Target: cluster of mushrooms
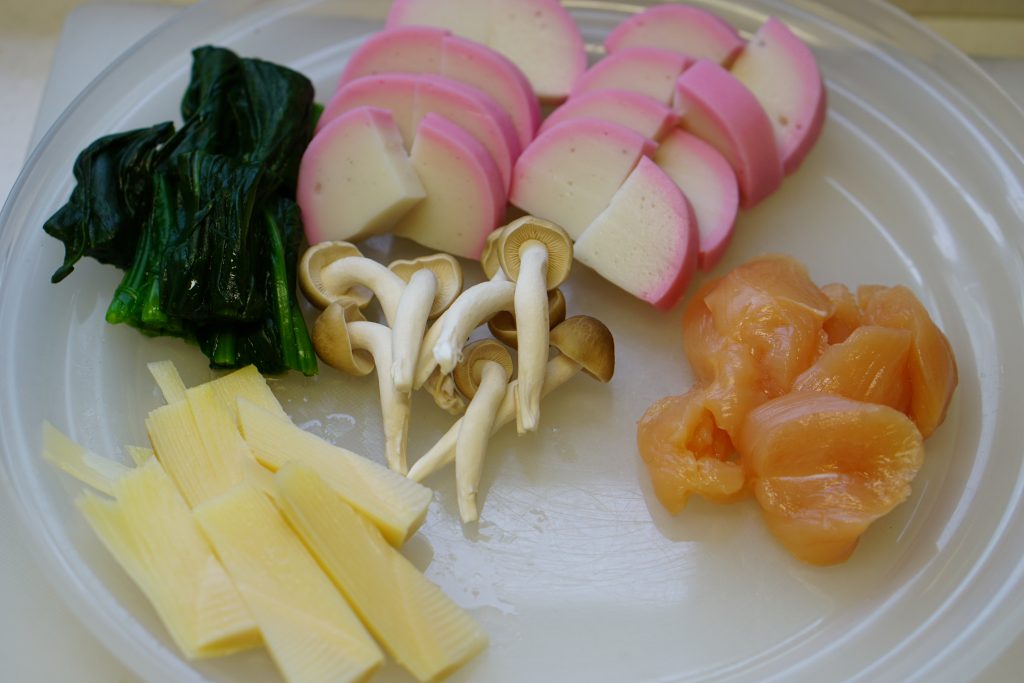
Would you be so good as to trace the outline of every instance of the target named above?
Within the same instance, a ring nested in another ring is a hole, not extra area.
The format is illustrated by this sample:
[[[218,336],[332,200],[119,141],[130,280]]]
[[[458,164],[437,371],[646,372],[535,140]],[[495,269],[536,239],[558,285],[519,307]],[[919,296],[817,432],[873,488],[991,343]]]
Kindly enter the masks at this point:
[[[319,358],[329,365],[351,375],[364,376],[377,369],[388,467],[419,482],[454,460],[460,514],[464,523],[478,519],[477,494],[488,437],[514,418],[520,435],[538,429],[541,398],[582,371],[605,383],[614,372],[614,343],[609,329],[591,316],[566,317],[566,300],[558,288],[568,276],[573,260],[571,239],[561,227],[527,215],[490,234],[480,262],[488,279],[463,291],[463,274],[457,259],[441,253],[384,265],[366,257],[349,242],[324,242],[309,247],[299,264],[299,284],[307,299],[321,311],[313,326],[313,343]],[[459,418],[435,445],[408,468],[407,443],[412,390],[427,390],[438,406]],[[368,321],[362,311],[376,297],[385,323]],[[486,323],[495,338],[467,343],[474,331]],[[517,351],[516,364],[508,347]]]

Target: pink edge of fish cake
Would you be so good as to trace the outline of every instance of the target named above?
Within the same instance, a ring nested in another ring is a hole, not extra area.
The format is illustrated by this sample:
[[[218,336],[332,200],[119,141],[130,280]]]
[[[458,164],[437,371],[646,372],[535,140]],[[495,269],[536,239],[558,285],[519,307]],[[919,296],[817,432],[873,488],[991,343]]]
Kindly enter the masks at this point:
[[[661,310],[671,309],[684,293],[696,269],[699,248],[697,226],[690,203],[677,185],[650,158],[641,158],[636,167],[612,198],[608,208],[598,216],[577,241],[574,248],[576,258],[613,284]]]
[[[681,74],[677,82],[678,105],[683,114],[682,127],[711,145],[725,157],[735,171],[739,183],[742,207],[752,207],[775,191],[782,183],[783,171],[770,121],[760,104],[751,92],[723,68],[708,60],[701,60]]]
[[[406,73],[441,73],[443,42],[450,32],[442,28],[412,25],[383,30],[372,35],[352,54],[338,81],[338,89],[342,88],[346,83],[365,76],[395,72]]]
[[[538,99],[525,75],[512,61],[498,52],[482,44],[456,36],[449,36],[443,40],[441,75],[477,88],[494,99],[508,114],[515,128],[521,148],[525,148],[532,140],[540,123],[540,107]]]
[[[428,26],[410,25],[391,28],[377,33],[363,43],[350,58],[338,82],[339,89],[348,83],[362,77],[389,73],[430,74],[442,76],[475,88],[492,98],[509,116],[514,127],[520,147],[524,147],[532,140],[540,120],[539,102],[525,76],[511,61],[491,48],[468,39],[451,35],[449,30]]]
[[[773,127],[785,173],[789,174],[796,170],[820,136],[827,111],[827,96],[822,77],[813,53],[784,23],[774,18],[769,18],[760,28],[734,62],[732,72],[757,98],[765,110]]]
[[[337,117],[349,111],[365,106],[379,108],[389,111],[402,134],[407,149],[411,145],[418,121],[414,120],[413,115],[415,105],[417,76],[413,74],[390,73],[366,76],[352,80],[337,90],[326,106],[317,123],[317,133]]]
[[[698,264],[701,270],[708,271],[718,263],[732,239],[738,207],[739,195],[736,176],[728,162],[711,146],[693,135],[682,130],[675,130],[662,141],[653,159],[680,188],[692,206],[699,233],[700,256]]]
[[[652,47],[632,47],[624,49],[606,57],[595,64],[578,79],[570,95],[570,100],[585,93],[611,88],[634,91],[651,97],[666,105],[673,103],[676,80],[694,61],[689,56],[670,50]]]
[[[527,212],[560,225],[575,239],[607,206],[612,196],[626,179],[641,157],[653,155],[657,144],[622,125],[593,118],[574,118],[552,127],[536,138],[517,161],[510,196],[511,203]]]
[[[493,14],[490,2],[483,2],[479,0],[393,0],[386,21],[385,29],[410,25],[423,25],[443,28],[470,39],[483,42],[489,33]]]
[[[444,117],[433,113],[427,113],[420,122],[412,148],[411,161],[426,190],[426,199],[411,209],[395,228],[395,234],[411,239],[426,247],[466,258],[479,259],[487,237],[504,218],[507,199],[502,179],[491,156],[474,137]],[[437,168],[437,163],[450,164],[447,168]]]
[[[513,167],[522,150],[514,127],[508,114],[491,98],[475,88],[441,76],[423,74],[419,76],[417,89],[416,120],[420,120],[428,113],[438,114],[448,119],[476,138],[489,152],[497,165],[506,189],[510,186]]]
[[[652,140],[659,141],[675,127],[681,119],[672,109],[655,99],[633,91],[618,89],[601,89],[579,95],[569,99],[549,115],[540,128],[540,134],[560,123],[573,118],[588,117],[601,119],[622,125]]]
[[[417,203],[425,197],[425,193],[404,149],[399,131],[389,111],[362,106],[337,117],[319,132],[307,147],[301,159],[296,194],[308,243],[313,244],[330,239],[356,240],[388,230]]]
[[[454,34],[482,43],[505,56],[520,69],[539,98],[547,102],[556,103],[565,99],[575,82],[585,70],[587,62],[585,45],[578,27],[569,12],[556,0],[394,0],[387,18],[386,28],[416,24],[435,26],[451,30]]]
[[[566,8],[557,0],[493,0],[495,13],[492,19],[491,32],[485,44],[506,56],[522,70],[540,99],[550,103],[558,103],[565,99],[587,66],[586,48],[579,27]]]
[[[390,111],[401,132],[407,148],[411,148],[416,128],[425,114],[436,113],[447,118],[474,136],[491,153],[507,187],[511,181],[512,167],[521,150],[516,132],[507,113],[489,97],[475,88],[434,74],[389,73],[358,78],[344,85],[329,102],[318,124],[318,130],[340,114],[360,106],[375,106]]]
[[[743,47],[743,41],[734,28],[724,20],[711,13],[699,8],[677,4],[667,4],[652,7],[620,23],[607,37],[604,44],[607,53],[612,54],[631,47],[646,46],[672,50],[689,55],[696,59],[708,59],[722,65],[729,65]]]

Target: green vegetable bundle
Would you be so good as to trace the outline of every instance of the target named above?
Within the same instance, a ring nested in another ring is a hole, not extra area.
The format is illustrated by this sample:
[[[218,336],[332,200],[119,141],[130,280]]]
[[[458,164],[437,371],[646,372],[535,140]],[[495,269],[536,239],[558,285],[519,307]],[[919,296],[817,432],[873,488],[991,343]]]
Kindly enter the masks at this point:
[[[214,367],[231,368],[254,363],[265,374],[297,369],[308,376],[317,373],[316,359],[295,294],[295,268],[303,230],[294,196],[299,160],[312,135],[317,113],[310,81],[295,71],[260,60],[240,58],[225,48],[205,47],[194,50],[191,80],[180,105],[184,123],[176,130],[171,122],[99,138],[80,154],[73,169],[77,183],[68,202],[47,221],[43,230],[65,244],[65,259],[51,279],[57,283],[69,275],[78,259],[88,256],[126,271],[105,316],[109,323],[126,323],[147,334],[178,336],[198,343]]]

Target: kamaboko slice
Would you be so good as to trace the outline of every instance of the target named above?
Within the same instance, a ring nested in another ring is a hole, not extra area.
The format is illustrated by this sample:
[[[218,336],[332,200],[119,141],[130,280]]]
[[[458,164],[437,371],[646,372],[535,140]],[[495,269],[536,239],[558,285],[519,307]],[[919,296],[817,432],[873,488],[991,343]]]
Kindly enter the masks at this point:
[[[906,413],[909,407],[910,387],[907,361],[911,346],[912,334],[906,330],[869,325],[857,328],[844,342],[830,346],[815,362],[794,381],[793,391],[812,391],[834,394],[856,400],[885,405]]]
[[[958,384],[958,371],[950,343],[940,329],[934,324],[925,308],[910,290],[902,286],[858,291],[865,323],[910,331],[912,338],[908,363],[910,382],[910,405],[908,414],[916,423],[925,439],[943,422],[952,394]]]
[[[649,472],[656,497],[670,513],[676,514],[685,507],[691,494],[695,493],[715,502],[731,502],[743,497],[745,476],[742,466],[733,458],[734,448],[727,434],[716,426],[712,413],[705,407],[703,391],[698,387],[685,394],[661,399],[650,406],[638,424],[637,436],[639,452]]]
[[[718,285],[704,297],[716,328],[726,339],[745,345],[752,353],[761,375],[761,385],[770,398],[788,392],[795,377],[812,364],[824,349],[827,339],[822,327],[831,309],[829,300],[811,280],[804,266],[789,256],[769,255],[754,259],[738,267],[722,278]]]
[[[794,556],[810,564],[829,565],[846,560],[869,525],[904,501],[911,492],[910,484],[923,462],[923,439],[915,424],[903,414],[891,408],[821,393],[794,392],[767,402],[750,413],[736,445],[769,529]]]

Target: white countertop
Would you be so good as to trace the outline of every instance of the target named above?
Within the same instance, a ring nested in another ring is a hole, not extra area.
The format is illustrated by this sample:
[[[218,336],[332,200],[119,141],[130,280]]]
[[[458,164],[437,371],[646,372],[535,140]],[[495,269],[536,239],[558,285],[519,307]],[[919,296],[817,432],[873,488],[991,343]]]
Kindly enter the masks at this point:
[[[91,78],[135,40],[173,14],[186,2],[164,3],[142,0],[119,4],[61,0],[0,0],[0,131],[0,198],[7,197],[27,154],[64,107]],[[35,567],[10,502],[0,489],[0,614],[4,615],[0,629],[0,680],[24,683],[56,681],[82,683],[132,683],[137,681],[77,620],[46,583]],[[1024,60],[984,60],[981,65],[1015,97],[1024,104]],[[977,680],[990,682],[1019,680],[1024,658],[1024,638]],[[116,18],[117,31],[110,30]]]

